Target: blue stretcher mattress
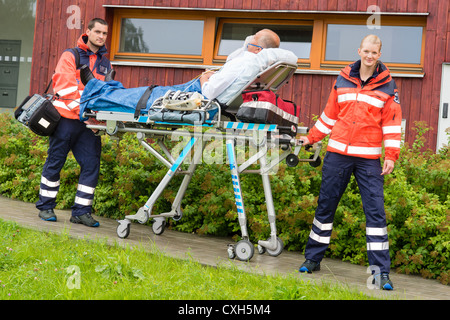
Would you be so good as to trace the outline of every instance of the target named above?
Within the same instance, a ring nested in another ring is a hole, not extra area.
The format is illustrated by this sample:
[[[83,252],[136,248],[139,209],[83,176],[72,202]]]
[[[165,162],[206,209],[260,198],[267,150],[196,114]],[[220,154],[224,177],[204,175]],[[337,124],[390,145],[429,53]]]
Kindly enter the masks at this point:
[[[116,112],[135,113],[138,102],[148,87],[126,88],[119,81],[112,81],[106,82],[94,79],[87,83],[82,95],[80,105],[80,120],[85,121],[89,118],[83,118],[83,114],[87,111],[105,111]],[[217,112],[217,109],[195,112],[191,112],[168,110],[162,110],[159,108],[152,108],[153,103],[167,92],[171,90],[174,91],[180,90],[186,92],[201,92],[200,82],[197,78],[186,83],[172,86],[158,86],[153,89],[147,103],[146,107],[141,110],[140,114],[149,116],[149,119],[153,121],[170,122],[180,122],[193,124],[197,122],[205,123],[207,119],[212,119]]]

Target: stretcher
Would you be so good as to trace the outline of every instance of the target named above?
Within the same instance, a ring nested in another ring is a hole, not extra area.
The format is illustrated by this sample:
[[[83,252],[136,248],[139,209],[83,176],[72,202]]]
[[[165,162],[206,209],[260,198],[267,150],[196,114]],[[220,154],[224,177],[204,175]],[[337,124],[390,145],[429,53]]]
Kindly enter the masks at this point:
[[[121,238],[129,237],[132,220],[143,224],[153,219],[152,230],[156,235],[161,235],[164,231],[168,219],[179,220],[183,217],[181,203],[196,168],[200,164],[205,147],[211,139],[221,139],[225,144],[226,153],[231,175],[239,224],[241,231],[241,240],[228,246],[228,257],[246,261],[250,260],[254,254],[255,246],[250,242],[242,190],[239,176],[245,173],[261,175],[267,208],[267,212],[270,229],[270,238],[258,240],[257,249],[260,254],[267,253],[273,256],[279,255],[283,249],[283,242],[277,235],[276,218],[270,182],[270,175],[281,161],[286,161],[287,165],[294,166],[301,162],[307,162],[313,166],[318,166],[321,162],[319,155],[322,146],[318,143],[309,149],[310,157],[303,159],[298,156],[303,146],[301,140],[296,139],[296,134],[308,133],[308,128],[295,125],[282,127],[276,124],[246,123],[237,121],[233,118],[242,102],[241,92],[245,90],[271,90],[275,92],[291,78],[297,67],[296,65],[278,62],[261,72],[225,104],[220,103],[216,100],[209,100],[196,97],[196,103],[202,105],[198,110],[204,111],[215,110],[213,117],[197,123],[156,121],[146,114],[136,115],[132,113],[107,111],[95,111],[85,110],[84,117],[93,118],[102,124],[88,125],[89,128],[100,130],[112,136],[118,136],[126,132],[134,132],[140,144],[168,168],[167,173],[145,203],[135,214],[125,216],[123,220],[118,220],[117,235]],[[185,175],[172,204],[171,211],[163,213],[152,213],[152,207],[175,175]],[[167,138],[175,135],[182,136],[188,141],[178,156],[173,156],[167,145]],[[175,94],[169,99],[165,97],[155,102],[178,110],[193,105],[172,99]],[[238,162],[237,149],[243,145],[253,146],[255,152],[247,159]],[[155,148],[147,142],[148,137],[154,139],[160,148]],[[187,164],[190,159],[187,169],[183,170],[181,165]],[[180,128],[186,128],[189,130],[175,130]]]

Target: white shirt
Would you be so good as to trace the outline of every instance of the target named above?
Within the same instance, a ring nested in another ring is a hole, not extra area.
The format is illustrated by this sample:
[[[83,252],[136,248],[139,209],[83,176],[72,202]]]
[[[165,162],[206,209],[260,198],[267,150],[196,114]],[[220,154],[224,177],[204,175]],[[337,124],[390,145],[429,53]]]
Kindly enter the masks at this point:
[[[250,35],[252,36],[247,36],[242,47],[237,49],[227,56],[227,58],[226,62],[227,62],[239,56],[243,55],[243,52],[247,51],[247,47],[248,43],[252,42],[254,38],[254,35]]]
[[[202,93],[206,98],[211,99],[217,98],[218,101],[225,104],[239,92],[243,90],[246,84],[258,74],[274,63],[280,61],[286,62],[292,64],[296,64],[298,58],[290,51],[278,48],[265,49],[256,54],[246,51],[242,52],[242,54],[226,62],[223,67],[209,78],[209,81],[205,82],[202,87]]]

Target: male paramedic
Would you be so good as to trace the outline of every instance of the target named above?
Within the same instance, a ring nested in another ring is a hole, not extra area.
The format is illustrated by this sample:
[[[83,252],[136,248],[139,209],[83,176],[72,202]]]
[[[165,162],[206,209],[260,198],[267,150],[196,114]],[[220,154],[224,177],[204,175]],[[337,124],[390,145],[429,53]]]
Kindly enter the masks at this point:
[[[309,273],[320,270],[320,263],[330,242],[334,217],[337,206],[346,188],[352,174],[356,177],[361,196],[366,220],[366,236],[368,260],[374,275],[374,283],[379,284],[381,289],[392,290],[393,284],[389,278],[390,266],[389,246],[384,207],[383,182],[384,176],[391,173],[399,156],[401,139],[401,122],[402,116],[397,87],[387,67],[380,60],[382,42],[376,35],[368,35],[362,40],[358,53],[361,59],[343,68],[335,82],[324,111],[307,136],[301,137],[304,145],[316,143],[330,134],[327,150],[323,165],[321,187],[314,220],[305,251],[306,261],[300,266],[299,271]],[[380,160],[382,153],[382,142],[384,142],[385,153],[383,167],[381,167]]]
[[[105,20],[95,18],[89,22],[86,32],[78,40],[76,49],[79,55],[69,49],[63,52],[56,67],[53,77],[53,90],[57,98],[54,102],[55,107],[61,115],[61,119],[55,132],[49,138],[48,156],[43,168],[40,186],[39,199],[35,206],[39,211],[39,217],[46,221],[57,221],[54,211],[56,204],[56,199],[60,186],[60,172],[64,165],[69,151],[72,152],[81,169],[74,203],[72,207],[72,214],[70,222],[98,228],[99,224],[91,215],[94,193],[98,180],[100,164],[101,144],[100,137],[95,135],[92,130],[88,129],[85,123],[79,121],[79,102],[84,86],[80,80],[80,73],[79,66],[88,65],[96,79],[106,80],[111,77],[111,65],[106,56],[107,52],[105,45],[108,32],[108,26]],[[76,63],[79,57],[79,64]]]

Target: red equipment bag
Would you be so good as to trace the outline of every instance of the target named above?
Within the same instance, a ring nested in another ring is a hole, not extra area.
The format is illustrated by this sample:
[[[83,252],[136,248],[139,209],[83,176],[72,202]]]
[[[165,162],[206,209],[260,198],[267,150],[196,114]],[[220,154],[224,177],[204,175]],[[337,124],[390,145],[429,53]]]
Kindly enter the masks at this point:
[[[254,123],[275,124],[281,126],[287,126],[298,125],[299,119],[300,107],[293,102],[281,99],[279,96],[272,91],[268,90],[263,90],[259,91],[245,91],[242,93],[243,103],[239,108],[236,117],[239,120],[245,122]]]

